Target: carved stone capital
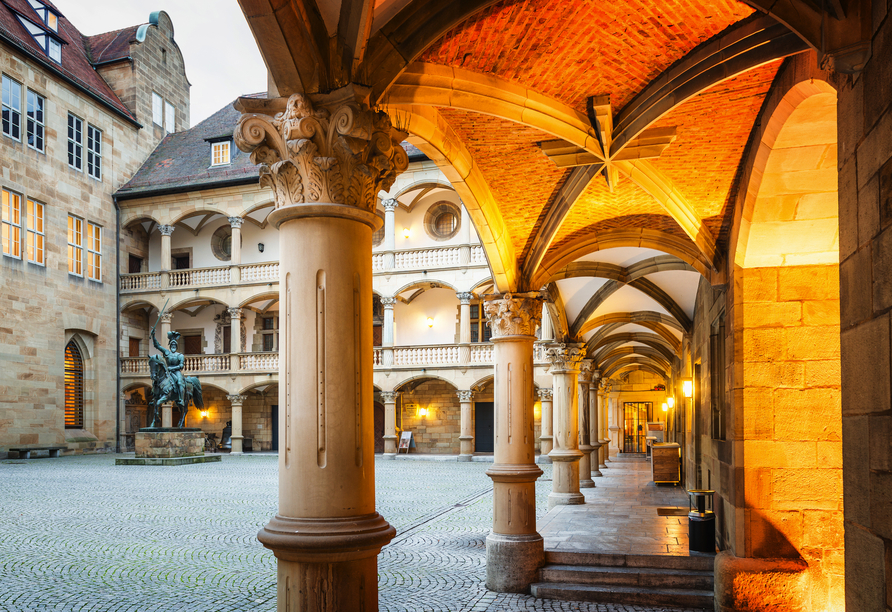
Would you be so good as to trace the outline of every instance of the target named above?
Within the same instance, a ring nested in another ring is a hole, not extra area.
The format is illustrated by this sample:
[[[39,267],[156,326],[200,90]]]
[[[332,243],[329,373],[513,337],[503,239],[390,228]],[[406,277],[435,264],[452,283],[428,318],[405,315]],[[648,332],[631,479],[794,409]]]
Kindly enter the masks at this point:
[[[538,395],[540,400],[547,401],[551,401],[553,397],[553,389],[544,387],[538,389]]]
[[[390,308],[392,309],[395,304],[397,300],[395,297],[380,297],[380,301],[382,305],[385,309]]]
[[[229,401],[231,405],[242,405],[247,398],[245,395],[232,394],[234,395],[227,395],[226,397],[228,401]]]
[[[228,307],[227,311],[231,319],[241,319],[243,315],[243,311],[242,308],[234,307]]]
[[[473,397],[473,390],[457,390],[456,394],[458,398],[461,403],[466,403],[472,401]]]
[[[552,372],[559,372],[578,371],[581,363],[585,356],[586,350],[584,343],[555,343],[546,346],[545,355],[550,362]]]
[[[386,404],[391,403],[395,403],[401,392],[391,391],[381,391],[380,394],[381,400]]]
[[[335,95],[317,96],[315,102],[302,93],[289,96],[284,111],[272,116],[258,113],[246,114],[241,117],[234,132],[234,141],[240,149],[251,154],[251,162],[259,165],[260,185],[272,188],[276,209],[303,204],[339,204],[354,207],[373,214],[377,203],[377,193],[390,190],[398,175],[408,168],[408,156],[399,144],[407,135],[393,128],[389,116],[385,112],[371,110],[358,92],[345,90]]]
[[[241,228],[244,222],[244,218],[236,216],[231,216],[227,218],[230,225],[232,229]]]
[[[455,294],[459,300],[461,304],[469,304],[474,297],[473,293],[469,292],[460,292]]]
[[[158,228],[162,236],[171,236],[176,226],[170,225],[159,225]]]
[[[541,295],[537,292],[517,294],[508,293],[501,295],[487,296],[484,305],[484,312],[492,330],[492,338],[496,340],[503,337],[520,335],[529,336],[535,336],[536,329],[541,319],[542,303]]]
[[[385,212],[394,212],[399,204],[398,199],[389,198],[391,199],[386,199],[382,202]]]
[[[582,383],[587,383],[591,381],[593,373],[594,365],[594,359],[584,359],[580,362],[580,366],[579,381]]]
[[[163,313],[161,313],[160,318],[160,322],[168,324],[170,324],[172,320],[173,312],[171,311],[166,311]]]

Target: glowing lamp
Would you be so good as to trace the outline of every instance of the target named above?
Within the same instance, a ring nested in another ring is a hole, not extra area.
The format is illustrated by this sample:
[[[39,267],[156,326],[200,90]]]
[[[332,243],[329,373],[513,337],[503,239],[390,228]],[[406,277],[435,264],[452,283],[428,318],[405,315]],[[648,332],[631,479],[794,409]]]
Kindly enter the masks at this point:
[[[683,395],[686,398],[692,398],[694,389],[693,384],[693,380],[689,378],[682,381],[682,385]]]
[[[425,408],[419,408],[418,413],[419,417],[423,418],[427,417],[429,411]]]
[[[662,405],[662,411],[664,412],[668,412],[669,407],[667,403],[664,402]]]
[[[673,408],[675,403],[674,397],[668,397],[666,401],[666,405],[667,404],[669,408]]]
[[[208,410],[201,410],[200,413],[202,418],[207,418],[209,413]]]
[[[407,239],[410,237],[410,229],[408,228],[404,228],[403,231],[403,236],[406,240]]]
[[[427,320],[427,324],[429,328],[432,328],[434,324],[434,319],[430,317],[428,317]]]
[[[537,401],[534,405],[534,418],[536,419],[540,419],[541,417],[541,403]]]

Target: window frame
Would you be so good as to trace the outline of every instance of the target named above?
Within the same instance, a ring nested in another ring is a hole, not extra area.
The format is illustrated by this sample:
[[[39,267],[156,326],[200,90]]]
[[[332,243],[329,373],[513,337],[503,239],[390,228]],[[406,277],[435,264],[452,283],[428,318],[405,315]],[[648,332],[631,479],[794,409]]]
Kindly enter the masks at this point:
[[[86,257],[86,278],[92,282],[102,283],[102,235],[103,227],[90,221],[86,221],[87,229],[86,243],[84,253]],[[97,271],[97,276],[93,276],[93,271],[94,267]]]
[[[98,181],[102,181],[102,143],[103,131],[95,126],[88,123],[87,128],[86,150],[87,152],[87,175]],[[91,148],[91,141],[96,148]],[[91,169],[91,164],[96,172]],[[98,132],[98,138],[95,136]]]
[[[0,115],[9,112],[10,117],[8,122],[10,126],[10,130],[8,133],[3,125],[4,122],[0,118],[0,131],[6,136],[17,142],[21,142],[22,122],[22,91],[23,85],[16,80],[6,74],[2,74],[2,78],[0,84]],[[18,108],[16,111],[12,106],[12,85],[18,86]],[[7,103],[6,91],[6,83],[10,83],[10,99]],[[18,127],[18,137],[13,135],[13,127]],[[18,114],[18,120],[14,122],[13,117]]]
[[[46,97],[27,87],[26,92],[26,107],[25,124],[26,122],[25,136],[28,147],[41,153],[45,153],[46,147],[46,131],[45,127],[46,115]],[[42,101],[40,111],[41,119],[37,119],[36,115],[37,113],[36,108],[33,112],[31,109],[31,96]],[[35,128],[39,128],[39,137],[41,144],[40,148],[31,143],[31,136],[32,132],[36,132]]]
[[[22,241],[23,224],[22,213],[22,194],[4,187],[0,191],[0,249],[4,257],[9,257],[12,259],[22,260],[23,256]],[[18,203],[17,211],[18,217],[18,222],[16,223],[12,220],[8,220],[7,215],[12,216],[12,200],[14,196]],[[12,244],[17,245],[18,255],[7,252],[7,244]],[[14,229],[17,230],[17,236],[14,242],[11,238]]]
[[[164,100],[164,113],[163,120],[164,122],[163,127],[167,133],[174,133],[176,130],[176,114],[174,106],[168,100]]]
[[[163,110],[164,100],[162,96],[153,90],[152,95],[152,118],[153,124],[163,128],[164,126],[164,117]],[[157,109],[156,106],[156,101],[157,103]]]
[[[279,315],[261,315],[261,320],[259,334],[261,337],[260,347],[262,352],[279,352]],[[272,348],[267,350],[264,345],[269,337]],[[265,321],[271,321],[272,327],[265,327]]]
[[[45,267],[46,263],[45,215],[45,205],[42,203],[31,198],[27,198],[25,214],[26,215],[25,244],[25,253],[28,263]],[[32,259],[32,251],[39,252],[39,259]],[[35,246],[39,239],[40,245],[39,249]],[[39,207],[40,212],[39,219],[36,213]],[[32,235],[35,243],[32,246]],[[40,228],[37,230],[38,220]],[[35,221],[32,224],[32,217]],[[34,212],[32,215],[32,208]]]
[[[232,149],[230,140],[224,140],[211,143],[211,167],[230,165],[232,157],[231,154]],[[224,145],[226,146],[226,161],[215,162],[216,156],[217,148]]]
[[[69,213],[68,218],[68,261],[69,275],[84,278],[84,229],[83,225],[85,220]],[[78,271],[71,270],[73,262],[79,266]],[[80,226],[76,232],[75,227],[79,222]],[[71,242],[73,237],[77,239],[75,242]],[[72,256],[77,253],[77,257]]]
[[[85,404],[84,391],[86,376],[86,365],[82,353],[75,342],[71,339],[65,348],[64,371],[64,388],[65,392],[64,411],[64,429],[82,429],[85,425]],[[71,350],[71,360],[69,361],[69,350]]]
[[[84,146],[83,137],[84,135],[83,130],[84,120],[70,112],[68,114],[67,135],[68,153],[68,163],[69,167],[79,172],[83,172],[83,150]],[[72,120],[79,124],[78,139],[72,138]],[[71,160],[73,156],[78,165],[74,165]]]

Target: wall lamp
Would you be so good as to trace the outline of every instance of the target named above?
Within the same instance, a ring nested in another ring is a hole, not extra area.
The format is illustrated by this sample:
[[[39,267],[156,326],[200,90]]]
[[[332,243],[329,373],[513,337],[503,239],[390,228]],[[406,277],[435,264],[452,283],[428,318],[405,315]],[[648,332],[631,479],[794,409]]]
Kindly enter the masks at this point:
[[[685,398],[692,398],[694,390],[693,379],[689,378],[682,380],[682,393]]]
[[[428,317],[427,320],[427,324],[429,328],[432,328],[434,324],[434,320],[432,317]]]
[[[418,416],[422,418],[426,418],[428,415],[428,410],[425,408],[419,408],[418,411]]]
[[[209,411],[208,410],[204,410],[200,411],[201,418],[207,418],[209,413]]]
[[[258,247],[259,252],[263,253],[265,248],[265,247],[264,243],[258,243],[257,247]]]
[[[669,408],[668,404],[665,401],[662,405],[662,410],[664,413],[668,412]]]
[[[403,231],[403,236],[406,240],[407,239],[410,237],[410,229],[408,228],[404,228]]]
[[[675,402],[674,397],[669,396],[671,397],[667,397],[666,402],[669,408],[673,408],[675,404]]]

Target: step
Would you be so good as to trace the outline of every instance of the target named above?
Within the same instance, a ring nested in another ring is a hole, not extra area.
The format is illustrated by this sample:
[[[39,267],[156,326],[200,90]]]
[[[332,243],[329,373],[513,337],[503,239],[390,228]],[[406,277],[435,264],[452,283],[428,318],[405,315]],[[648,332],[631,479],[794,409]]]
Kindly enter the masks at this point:
[[[706,553],[693,553],[689,556],[683,555],[658,555],[614,554],[545,550],[545,564],[606,567],[654,568],[663,569],[713,571],[715,555]]]
[[[713,571],[616,567],[600,567],[569,565],[547,565],[540,570],[540,581],[544,583],[568,583],[607,586],[632,586],[654,588],[686,589],[712,591],[714,583]]]
[[[567,583],[537,583],[530,586],[533,597],[569,601],[584,601],[604,603],[617,603],[629,605],[661,605],[688,608],[714,609],[714,593],[710,590],[664,589],[618,586],[602,586]]]

